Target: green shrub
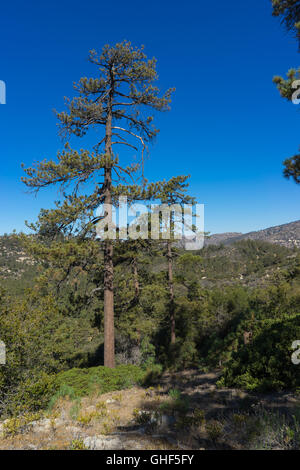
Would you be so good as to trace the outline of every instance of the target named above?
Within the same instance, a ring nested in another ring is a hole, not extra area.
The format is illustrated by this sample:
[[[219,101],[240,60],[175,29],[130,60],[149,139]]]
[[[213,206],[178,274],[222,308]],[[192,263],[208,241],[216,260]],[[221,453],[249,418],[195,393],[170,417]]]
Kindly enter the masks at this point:
[[[37,376],[33,376],[20,383],[16,389],[14,394],[11,395],[6,407],[6,415],[15,415],[19,413],[37,411],[45,408],[48,404],[51,397],[55,392],[57,388],[55,381],[55,376],[47,374],[44,372],[40,372]]]
[[[88,449],[85,445],[83,441],[84,440],[78,439],[73,439],[71,443],[70,444],[69,450],[88,450]]]
[[[48,410],[51,411],[54,407],[58,400],[61,398],[67,397],[72,400],[75,400],[77,397],[75,390],[71,387],[68,385],[64,384],[60,386],[56,392],[51,398],[48,404]],[[57,383],[57,379],[56,382],[56,388],[58,387]]]
[[[170,389],[168,395],[169,395],[171,399],[175,400],[179,400],[181,398],[181,394],[180,390],[176,389]]]
[[[130,387],[143,381],[146,372],[139,367],[132,365],[121,365],[113,369],[102,366],[95,367],[84,369],[73,368],[68,371],[57,374],[56,379],[56,384],[59,391],[69,388],[68,390],[72,390],[72,398],[88,395],[94,392],[101,394]]]
[[[163,371],[163,367],[159,364],[154,364],[148,367],[147,368],[145,372],[144,370],[144,375],[140,381],[140,385],[147,387],[148,387],[157,381],[161,376]]]
[[[291,343],[300,338],[300,315],[296,315],[278,320],[267,320],[261,323],[261,330],[255,334],[251,343],[245,345],[233,354],[231,361],[229,361],[224,371],[220,384],[230,387],[238,387],[250,390],[257,390],[261,391],[274,390],[297,390],[300,385],[300,381],[299,366],[292,363],[291,357],[293,352]]]
[[[171,391],[170,389],[169,395],[170,399],[168,401],[164,402],[160,405],[160,412],[173,415],[173,414],[177,413],[180,415],[184,415],[188,412],[190,404],[188,397],[182,395],[180,391],[176,389],[172,389]]]
[[[223,431],[223,424],[215,420],[212,421],[206,424],[206,429],[208,437],[213,441],[215,441],[219,439],[222,435]]]

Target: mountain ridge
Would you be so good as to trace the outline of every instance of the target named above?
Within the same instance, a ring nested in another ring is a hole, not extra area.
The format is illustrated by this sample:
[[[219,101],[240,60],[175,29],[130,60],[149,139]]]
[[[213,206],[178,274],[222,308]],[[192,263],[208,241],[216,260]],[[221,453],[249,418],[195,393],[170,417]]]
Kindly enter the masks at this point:
[[[222,244],[229,245],[238,241],[247,239],[264,241],[280,245],[289,248],[293,248],[295,247],[300,248],[300,220],[275,226],[260,230],[246,233],[231,232],[215,234],[205,238],[205,246]]]

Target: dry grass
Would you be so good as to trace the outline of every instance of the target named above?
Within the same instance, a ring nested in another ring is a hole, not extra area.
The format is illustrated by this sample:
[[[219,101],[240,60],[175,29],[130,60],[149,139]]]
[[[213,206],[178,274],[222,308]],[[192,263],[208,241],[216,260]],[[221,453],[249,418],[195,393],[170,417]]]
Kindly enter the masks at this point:
[[[265,397],[253,404],[253,400],[236,390],[217,390],[215,386],[217,375],[207,374],[197,374],[193,371],[180,374],[165,375],[161,383],[147,389],[136,387],[129,389],[107,393],[100,396],[96,394],[73,401],[66,398],[59,399],[52,410],[40,417],[46,425],[40,426],[41,421],[36,417],[37,422],[17,427],[13,422],[9,423],[10,435],[0,438],[0,449],[84,449],[83,441],[87,436],[111,435],[115,433],[123,438],[129,449],[165,450],[188,449],[292,449],[299,448],[300,432],[300,412],[294,419],[291,414],[297,414],[298,401],[293,402],[294,409],[285,408],[284,412],[275,406],[274,397],[269,400]],[[161,416],[174,416],[175,420],[163,428],[153,422],[151,417],[155,416],[158,423]]]

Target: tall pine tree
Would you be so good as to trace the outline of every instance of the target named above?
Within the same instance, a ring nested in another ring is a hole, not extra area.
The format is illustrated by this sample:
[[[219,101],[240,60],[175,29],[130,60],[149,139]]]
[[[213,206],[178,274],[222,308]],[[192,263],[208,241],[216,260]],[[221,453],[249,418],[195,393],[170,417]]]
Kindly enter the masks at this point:
[[[153,114],[148,114],[147,110],[168,111],[173,89],[169,89],[162,96],[155,83],[158,77],[156,70],[156,58],[148,59],[142,48],[134,48],[130,42],[124,41],[112,47],[106,44],[100,54],[94,50],[90,52],[89,61],[98,69],[96,78],[81,78],[74,87],[78,95],[67,101],[67,111],[57,114],[62,134],[68,136],[74,135],[83,138],[91,128],[103,129],[102,133],[94,133],[95,143],[92,150],[74,150],[67,144],[62,152],[58,152],[58,161],[51,160],[39,162],[32,167],[25,169],[26,175],[22,180],[31,190],[36,191],[49,186],[59,185],[63,195],[63,201],[56,202],[56,209],[43,211],[39,220],[39,226],[47,224],[70,234],[79,234],[83,236],[93,232],[93,227],[99,220],[93,213],[100,204],[112,205],[120,195],[125,195],[132,199],[147,198],[145,189],[137,185],[137,170],[143,168],[143,157],[148,144],[157,135],[158,131],[153,124]],[[113,280],[114,276],[113,255],[113,241],[108,239],[104,243],[104,365],[111,368],[115,367],[114,348],[114,299]],[[134,165],[127,166],[121,165],[114,149],[124,146],[135,151],[141,150],[141,161]],[[112,213],[108,210],[105,215],[109,226],[112,221]],[[132,183],[128,185],[128,177]]]
[[[162,204],[167,206],[169,208],[174,210],[170,212],[170,217],[166,222],[167,227],[163,227],[163,232],[167,229],[170,234],[166,241],[166,255],[168,263],[168,277],[169,299],[169,310],[170,332],[170,341],[171,345],[174,345],[176,341],[176,327],[174,293],[174,287],[173,264],[174,254],[172,246],[176,238],[176,223],[178,220],[180,224],[183,220],[183,214],[182,210],[184,204],[191,204],[195,203],[195,199],[186,194],[188,186],[187,180],[190,176],[181,175],[170,179],[170,180],[161,184],[161,188],[158,196]],[[162,225],[164,225],[164,221],[162,219]]]

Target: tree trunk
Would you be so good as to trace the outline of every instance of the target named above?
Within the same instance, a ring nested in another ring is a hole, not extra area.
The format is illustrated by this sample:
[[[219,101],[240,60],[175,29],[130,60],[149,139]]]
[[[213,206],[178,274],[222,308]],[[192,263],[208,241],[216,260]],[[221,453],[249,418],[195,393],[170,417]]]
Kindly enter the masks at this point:
[[[104,364],[106,367],[113,368],[115,367],[115,349],[114,326],[114,302],[113,279],[114,274],[113,257],[113,243],[109,240],[105,240],[104,257]],[[111,166],[112,150],[112,107],[113,87],[112,85],[110,93],[110,99],[108,104],[106,128],[105,152],[107,159],[104,178],[105,193],[104,202],[106,204],[112,204],[111,188],[112,184],[112,170]]]
[[[135,294],[135,298],[138,298],[139,296],[139,282],[138,273],[137,262],[136,258],[133,258],[133,268],[134,282]]]
[[[113,246],[111,242],[107,241],[104,251],[104,364],[106,367],[115,368],[115,357],[114,322],[114,303],[113,280]]]
[[[169,289],[170,297],[170,317],[171,339],[171,344],[175,344],[176,340],[175,327],[175,322],[174,301],[174,296],[173,275],[173,263],[172,252],[171,241],[167,241],[167,245],[168,271]]]

